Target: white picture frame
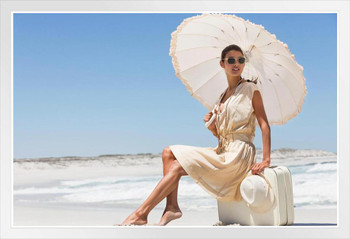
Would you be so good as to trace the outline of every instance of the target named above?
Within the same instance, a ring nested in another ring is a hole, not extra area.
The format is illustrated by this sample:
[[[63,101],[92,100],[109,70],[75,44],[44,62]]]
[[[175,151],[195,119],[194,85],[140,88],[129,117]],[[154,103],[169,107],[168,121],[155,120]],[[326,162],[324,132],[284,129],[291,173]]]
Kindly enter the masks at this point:
[[[0,140],[1,176],[1,232],[0,238],[256,238],[349,238],[349,170],[349,126],[350,122],[349,113],[349,81],[350,77],[349,72],[349,1],[186,1],[109,1],[47,1],[0,1],[1,26],[0,31],[1,41],[0,50],[1,54],[0,63],[0,128],[1,136]],[[338,226],[276,227],[143,227],[16,227],[12,226],[13,218],[12,198],[13,166],[13,57],[12,31],[13,24],[12,20],[14,12],[92,12],[131,12],[135,13],[142,12],[173,12],[184,13],[221,12],[254,13],[262,12],[271,13],[281,13],[288,12],[299,13],[326,12],[337,13],[338,17],[338,108],[338,148],[337,152],[338,160]]]

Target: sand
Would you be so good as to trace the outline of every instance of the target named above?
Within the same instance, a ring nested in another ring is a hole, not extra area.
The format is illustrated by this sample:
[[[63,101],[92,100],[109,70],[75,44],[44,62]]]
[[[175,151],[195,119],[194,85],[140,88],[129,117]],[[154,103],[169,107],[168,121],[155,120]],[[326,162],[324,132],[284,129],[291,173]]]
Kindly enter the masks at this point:
[[[71,207],[54,207],[49,205],[31,206],[16,203],[14,206],[14,222],[13,226],[100,226],[107,227],[112,226],[117,223],[120,223],[134,210],[130,209],[87,208]],[[336,209],[295,209],[295,222],[293,226],[336,226],[337,222],[337,213]],[[213,209],[212,210],[202,211],[183,211],[183,216],[179,219],[172,221],[166,226],[213,226],[219,222],[217,210]],[[151,226],[157,224],[162,214],[163,210],[156,207],[149,215],[148,220],[148,224]]]
[[[26,203],[15,200],[13,210],[13,226],[79,226],[113,227],[114,224],[121,223],[136,208],[118,208],[114,207],[108,208],[92,204],[90,208],[72,204],[64,205],[60,204]],[[87,160],[82,166],[80,161],[75,162],[70,162],[68,167],[57,168],[57,165],[39,164],[37,162],[21,164],[21,168],[14,164],[14,186],[42,185],[55,180],[72,180],[113,176],[117,175],[120,176],[136,175],[140,176],[140,170],[130,167],[107,167],[101,162],[94,160]],[[337,226],[337,209],[303,209],[295,208],[295,215],[294,226]],[[219,218],[217,209],[209,209],[204,211],[187,210],[183,210],[183,216],[179,219],[170,222],[167,226],[212,226],[219,223]],[[164,204],[161,203],[151,212],[148,218],[149,226],[158,223],[163,212]],[[151,170],[144,173],[146,175],[161,175],[162,167],[155,167]]]

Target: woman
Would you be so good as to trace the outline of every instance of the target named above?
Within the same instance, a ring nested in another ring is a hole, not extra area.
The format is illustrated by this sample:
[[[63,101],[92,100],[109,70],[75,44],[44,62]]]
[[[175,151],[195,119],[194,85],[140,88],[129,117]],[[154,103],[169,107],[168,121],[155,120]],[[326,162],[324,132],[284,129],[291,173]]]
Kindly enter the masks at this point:
[[[219,98],[214,110],[205,115],[204,122],[208,122],[213,116],[215,120],[207,127],[218,139],[218,146],[214,148],[197,147],[182,145],[172,145],[164,149],[162,154],[163,166],[163,177],[150,195],[141,206],[137,209],[119,225],[140,225],[147,224],[147,216],[156,205],[167,196],[166,206],[160,221],[158,225],[165,225],[171,221],[183,216],[177,201],[178,183],[182,175],[190,175],[197,183],[218,200],[229,201],[242,199],[239,188],[241,182],[250,170],[255,174],[259,174],[262,170],[270,165],[270,127],[265,112],[261,95],[255,83],[245,80],[241,77],[245,64],[245,59],[241,48],[236,45],[229,45],[222,51],[220,65],[225,71],[228,83],[228,88]],[[263,151],[263,161],[255,164],[255,148],[253,141],[255,134],[255,120],[257,120],[262,131]]]

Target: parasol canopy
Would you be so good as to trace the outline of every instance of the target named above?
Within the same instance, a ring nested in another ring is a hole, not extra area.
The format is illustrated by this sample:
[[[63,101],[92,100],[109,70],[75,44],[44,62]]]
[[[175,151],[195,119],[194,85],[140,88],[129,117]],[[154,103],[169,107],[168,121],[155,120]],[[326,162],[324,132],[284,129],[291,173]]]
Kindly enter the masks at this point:
[[[208,110],[212,110],[218,97],[228,86],[224,69],[219,65],[222,50],[228,45],[235,44],[241,48],[246,59],[245,66],[241,76],[246,79],[255,81],[262,95],[265,111],[270,125],[277,125],[284,124],[300,112],[307,93],[303,73],[303,67],[298,64],[285,43],[278,40],[275,35],[270,33],[261,25],[257,25],[234,15],[220,14],[203,14],[185,19],[172,34],[169,54],[172,58],[172,62],[177,76],[182,82],[193,97],[199,100]]]

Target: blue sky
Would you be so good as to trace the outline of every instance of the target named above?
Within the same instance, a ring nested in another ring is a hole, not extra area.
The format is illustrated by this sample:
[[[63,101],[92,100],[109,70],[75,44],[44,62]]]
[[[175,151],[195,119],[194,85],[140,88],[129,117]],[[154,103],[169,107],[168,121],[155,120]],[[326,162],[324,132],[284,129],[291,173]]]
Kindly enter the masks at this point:
[[[199,14],[155,13],[132,14],[128,13],[102,14],[36,14],[15,13],[14,21],[14,158],[22,158],[66,156],[92,156],[104,154],[143,153],[160,153],[164,147],[174,144],[182,144],[198,146],[216,146],[217,139],[205,128],[202,119],[208,110],[192,97],[175,74],[169,54],[171,34],[184,19]],[[299,64],[303,66],[308,94],[306,98],[300,114],[282,126],[271,126],[271,148],[318,149],[337,152],[337,14],[293,14],[289,13],[269,14],[265,13],[249,14],[232,13],[238,16],[263,26],[280,40],[286,43]],[[258,148],[262,148],[261,131],[257,125],[254,144]]]

